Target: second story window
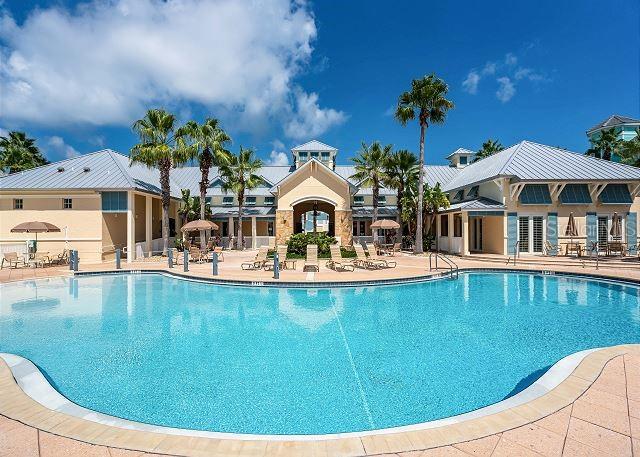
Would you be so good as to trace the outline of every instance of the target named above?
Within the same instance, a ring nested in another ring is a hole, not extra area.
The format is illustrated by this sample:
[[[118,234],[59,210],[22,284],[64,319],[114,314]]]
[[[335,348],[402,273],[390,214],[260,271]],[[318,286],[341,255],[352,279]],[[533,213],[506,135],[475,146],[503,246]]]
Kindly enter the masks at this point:
[[[355,197],[354,195],[354,206],[362,206],[364,203],[364,198],[365,197],[356,195]]]
[[[386,204],[386,196],[378,196],[378,206],[385,206]]]
[[[440,216],[440,236],[444,237],[448,237],[448,232],[449,232],[448,228],[449,222],[449,218],[448,214],[445,214]]]
[[[328,161],[330,158],[330,153],[328,152],[322,152],[321,155],[321,159],[324,161]]]
[[[13,209],[16,210],[23,209],[23,199],[14,199],[13,202]]]
[[[308,155],[306,151],[302,151],[298,153],[298,157],[300,161],[306,161],[308,156]]]
[[[459,201],[463,199],[464,193],[464,189],[462,189],[458,191],[454,194],[453,201]]]
[[[254,196],[250,196],[246,197],[246,205],[249,206],[254,206],[256,203],[256,197]]]
[[[224,196],[223,199],[223,205],[227,206],[231,206],[233,203],[234,197],[232,196]]]
[[[72,209],[73,207],[72,199],[70,198],[64,198],[63,201],[63,209]]]
[[[462,165],[466,165],[468,163],[468,159],[467,156],[460,156],[459,159],[459,164]]]
[[[469,191],[467,195],[468,198],[478,198],[479,186],[473,186]]]
[[[275,197],[265,197],[264,200],[264,204],[267,205],[273,205],[275,202]]]

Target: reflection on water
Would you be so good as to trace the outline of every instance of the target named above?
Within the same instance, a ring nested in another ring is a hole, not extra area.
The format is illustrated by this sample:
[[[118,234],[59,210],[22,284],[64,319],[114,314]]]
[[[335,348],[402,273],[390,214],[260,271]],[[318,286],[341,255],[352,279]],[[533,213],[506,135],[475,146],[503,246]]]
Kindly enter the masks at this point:
[[[325,325],[331,322],[344,311],[344,302],[342,294],[342,289],[334,289],[330,290],[324,289],[309,289],[305,291],[290,289],[278,289],[278,309],[280,313],[293,323],[302,327],[312,332],[315,332]],[[318,298],[310,302],[304,301],[296,298],[302,298],[302,293],[305,293],[306,297]]]

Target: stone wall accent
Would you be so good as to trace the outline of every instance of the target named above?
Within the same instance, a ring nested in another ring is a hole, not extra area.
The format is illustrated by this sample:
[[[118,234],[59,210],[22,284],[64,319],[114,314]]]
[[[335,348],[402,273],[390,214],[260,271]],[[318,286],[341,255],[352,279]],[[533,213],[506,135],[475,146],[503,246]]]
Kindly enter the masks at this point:
[[[335,210],[335,235],[340,238],[342,246],[347,246],[351,245],[353,240],[352,235],[352,224],[353,226],[352,211],[350,210]]]
[[[289,237],[293,234],[293,230],[294,224],[293,217],[294,213],[293,210],[276,210],[275,234],[276,236],[276,244],[280,245],[287,243]]]

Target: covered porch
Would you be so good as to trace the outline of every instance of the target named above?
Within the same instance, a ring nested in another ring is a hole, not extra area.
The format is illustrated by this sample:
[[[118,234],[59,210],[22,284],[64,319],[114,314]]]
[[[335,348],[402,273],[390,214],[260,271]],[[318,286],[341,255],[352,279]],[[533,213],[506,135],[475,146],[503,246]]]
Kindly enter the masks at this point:
[[[246,248],[255,249],[265,245],[271,246],[275,245],[275,207],[250,207],[243,207],[243,214],[242,229],[244,244]],[[231,240],[236,238],[239,221],[238,213],[239,211],[237,206],[231,206],[227,207],[213,207],[211,219],[220,227],[218,234],[221,238],[221,243],[224,248],[228,248],[232,245]]]

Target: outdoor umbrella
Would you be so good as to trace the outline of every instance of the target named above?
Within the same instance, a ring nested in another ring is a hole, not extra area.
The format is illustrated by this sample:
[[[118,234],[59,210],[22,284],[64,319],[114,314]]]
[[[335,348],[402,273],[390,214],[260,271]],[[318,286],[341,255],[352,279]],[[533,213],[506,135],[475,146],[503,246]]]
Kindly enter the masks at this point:
[[[379,219],[381,220],[374,221],[370,226],[372,230],[377,229],[375,230],[380,229],[385,230],[385,240],[386,238],[386,230],[391,229],[398,229],[400,228],[400,224],[393,220],[385,219]]]
[[[35,233],[36,245],[36,251],[37,249],[37,234],[39,233],[58,232],[62,231],[58,227],[50,223],[35,221],[30,222],[25,222],[18,225],[11,229],[11,232],[16,233]]]
[[[570,212],[569,218],[565,232],[565,236],[567,236],[571,238],[571,242],[573,242],[573,238],[578,236],[577,226],[575,221],[573,212]]]
[[[617,240],[622,238],[622,233],[621,218],[615,211],[612,217],[612,225],[611,227],[610,234],[612,238]]]
[[[207,230],[216,230],[219,228],[217,224],[207,220],[196,220],[187,223],[180,229],[184,232],[196,231]]]

